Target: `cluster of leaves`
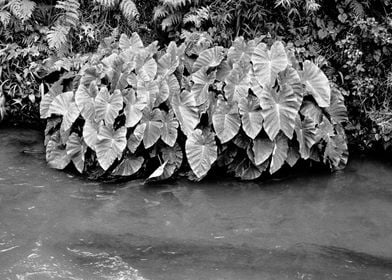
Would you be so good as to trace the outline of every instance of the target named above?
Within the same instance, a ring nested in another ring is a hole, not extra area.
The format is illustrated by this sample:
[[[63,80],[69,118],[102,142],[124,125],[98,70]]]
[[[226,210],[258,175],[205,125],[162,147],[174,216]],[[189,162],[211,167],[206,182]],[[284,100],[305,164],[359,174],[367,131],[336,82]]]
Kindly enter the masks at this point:
[[[135,32],[130,38],[123,34],[118,43],[102,46],[81,71],[74,83],[74,90],[65,90],[61,84],[57,84],[43,97],[40,109],[41,117],[47,119],[46,140],[46,154],[48,163],[51,167],[62,169],[72,163],[79,172],[95,176],[148,176],[147,182],[167,179],[181,172],[196,180],[204,178],[212,167],[220,167],[236,177],[246,180],[258,179],[263,173],[274,174],[285,165],[294,166],[298,160],[312,160],[329,165],[333,170],[343,168],[347,162],[348,153],[345,135],[342,125],[347,119],[343,98],[338,91],[331,89],[327,77],[315,64],[309,61],[299,63],[291,51],[285,48],[281,40],[268,45],[259,38],[247,42],[241,37],[237,38],[230,49],[217,46],[199,45],[198,52],[187,55],[190,44],[186,42],[178,46],[172,41],[165,51],[158,51],[157,41],[145,47]]]

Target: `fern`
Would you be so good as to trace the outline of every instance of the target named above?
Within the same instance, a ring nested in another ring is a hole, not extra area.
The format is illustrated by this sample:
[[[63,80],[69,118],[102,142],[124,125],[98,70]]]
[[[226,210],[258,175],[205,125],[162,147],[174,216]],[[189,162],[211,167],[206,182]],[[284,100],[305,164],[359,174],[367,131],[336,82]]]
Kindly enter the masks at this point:
[[[94,0],[94,2],[103,6],[109,8],[113,7],[118,4],[119,0]]]
[[[55,8],[62,10],[63,10],[63,15],[58,19],[63,22],[64,25],[66,25],[74,27],[78,25],[79,19],[79,10],[80,4],[78,0],[66,0],[62,1],[57,1]]]
[[[192,3],[192,1],[190,0],[162,0],[160,1],[164,4],[163,5],[170,7],[174,9],[177,9],[183,6],[186,6],[187,2]]]
[[[346,0],[346,4],[351,10],[355,17],[363,18],[365,16],[365,12],[363,4],[358,1],[359,0]]]
[[[4,10],[0,10],[0,22],[4,25],[2,26],[6,26],[8,25],[10,21],[11,15],[8,11]]]
[[[169,28],[182,22],[182,13],[180,12],[175,13],[171,14],[164,19],[163,20],[161,24],[162,30],[166,30]]]
[[[192,9],[191,12],[190,12],[185,15],[183,20],[184,24],[189,23],[193,23],[197,29],[198,28],[199,28],[203,22],[209,19],[210,15],[210,9],[207,5],[207,7],[203,7],[196,9]]]
[[[12,0],[8,2],[3,0],[4,1],[0,1],[0,6],[3,6],[1,10],[0,11],[0,20],[4,26],[8,25],[8,22],[9,24],[11,18],[11,14],[16,18],[20,20],[25,21],[30,19],[36,6],[36,3],[32,1],[28,0]],[[8,9],[9,11],[5,10]]]
[[[125,18],[129,18],[131,19],[135,18],[139,16],[139,13],[135,4],[134,1],[130,0],[123,0],[120,4],[120,8]]]
[[[49,30],[47,34],[48,43],[50,48],[55,49],[59,51],[63,48],[67,41],[67,36],[69,32],[69,27],[68,27],[61,25],[56,25]]]

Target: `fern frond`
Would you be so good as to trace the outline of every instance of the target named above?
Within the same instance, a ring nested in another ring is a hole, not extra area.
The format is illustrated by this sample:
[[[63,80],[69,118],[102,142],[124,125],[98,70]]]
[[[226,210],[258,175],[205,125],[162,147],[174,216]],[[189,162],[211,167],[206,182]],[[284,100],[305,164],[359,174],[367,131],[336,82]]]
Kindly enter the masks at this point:
[[[346,5],[347,3],[349,7],[353,13],[355,17],[363,18],[365,16],[365,12],[364,7],[359,1],[355,0],[346,0]]]
[[[161,0],[161,1],[163,4],[164,5],[171,7],[174,9],[178,9],[180,7],[185,6],[188,2],[190,3],[193,1],[189,0]]]
[[[191,12],[185,15],[183,20],[184,24],[188,23],[192,23],[196,26],[195,27],[199,28],[203,22],[209,19],[210,15],[210,9],[207,5],[207,7],[203,7],[196,9],[191,10]]]
[[[7,11],[5,10],[1,10],[0,13],[0,22],[4,25],[2,26],[6,27],[10,21],[11,14]]]
[[[23,21],[30,19],[34,10],[36,6],[36,3],[32,1],[28,0],[23,0],[20,2],[19,13],[20,11],[20,16],[19,18]]]
[[[166,30],[171,27],[180,24],[182,20],[182,13],[180,12],[172,14],[171,14],[166,17],[162,22],[161,24],[162,30]]]
[[[111,8],[118,4],[119,0],[94,0],[94,2],[96,2],[98,4],[108,8]]]
[[[169,12],[165,6],[161,5],[157,6],[156,6],[154,10],[153,20],[156,21],[161,18],[162,18],[166,17],[169,13]]]
[[[55,8],[59,9],[64,11],[62,17],[59,19],[61,20],[67,25],[75,27],[78,24],[79,20],[79,10],[80,4],[78,0],[64,0],[62,1],[57,1]]]
[[[50,48],[58,50],[61,50],[64,45],[66,44],[67,40],[67,36],[69,32],[69,27],[64,26],[60,25],[57,25],[53,27],[47,32],[47,37],[49,45]]]
[[[137,8],[133,0],[122,0],[121,4],[120,2],[120,7],[121,11],[126,18],[133,19],[139,16],[139,13]]]

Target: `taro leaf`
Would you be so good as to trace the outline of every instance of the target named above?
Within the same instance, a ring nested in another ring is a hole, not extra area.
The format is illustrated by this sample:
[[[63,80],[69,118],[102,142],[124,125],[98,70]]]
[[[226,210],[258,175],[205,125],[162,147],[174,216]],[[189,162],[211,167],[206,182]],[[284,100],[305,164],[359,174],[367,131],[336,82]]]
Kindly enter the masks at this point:
[[[189,135],[186,141],[185,149],[187,158],[190,166],[195,175],[200,179],[206,175],[217,158],[217,148],[213,133],[205,131],[204,134],[200,129],[196,129]]]
[[[158,63],[158,69],[157,71],[158,75],[163,76],[161,77],[166,77],[170,75],[175,72],[180,63],[179,56],[178,58],[177,51],[177,47],[175,42],[173,41],[172,40],[167,48],[166,52],[163,56],[159,58]]]
[[[169,88],[169,95],[172,96],[180,93],[180,85],[178,81],[176,76],[175,75],[171,75],[166,78]]]
[[[146,123],[142,123],[138,125],[130,136],[127,142],[127,146],[129,150],[133,153],[135,153],[141,142],[142,142],[143,138],[146,128]]]
[[[303,116],[308,118],[312,120],[317,124],[318,124],[322,121],[323,115],[323,113],[320,107],[319,107],[311,101],[307,100],[306,99],[303,103],[301,108],[300,111]]]
[[[317,140],[321,140],[321,139],[327,142],[328,142],[331,137],[335,136],[335,133],[334,128],[330,121],[325,117],[323,117],[323,119],[319,126],[318,125],[319,131],[319,132],[317,136]]]
[[[329,162],[331,169],[335,170],[339,170],[343,168],[347,163],[348,155],[348,151],[347,144],[343,135],[336,135],[331,137],[327,143],[324,153],[324,163]]]
[[[97,138],[98,140],[96,144],[96,148],[97,158],[100,165],[105,171],[113,164],[116,159],[120,159],[127,144],[126,135],[127,130],[125,126],[122,127],[116,130],[110,127],[106,126],[101,126]]]
[[[288,138],[291,139],[293,135],[295,124],[296,117],[298,114],[299,109],[301,105],[300,101],[293,91],[291,87],[287,85],[283,85],[277,93],[275,89],[265,88],[262,95],[260,100],[260,104],[262,109],[262,113],[264,121],[263,126],[267,134],[271,140],[274,140],[277,135],[278,135],[279,131],[283,131]]]
[[[140,156],[138,157],[133,155],[129,155],[125,157],[124,158],[120,164],[113,170],[112,174],[116,176],[130,176],[134,174],[140,170],[144,162],[144,158]]]
[[[157,98],[158,92],[159,94],[159,89],[157,81],[143,81],[139,79],[138,78],[137,87],[137,96],[142,98],[146,100],[147,104],[147,105],[150,109],[153,108],[155,102]]]
[[[216,78],[216,71],[212,72],[209,74],[207,74],[207,69],[208,68],[204,67],[192,74],[192,80],[194,84],[191,88],[191,94],[195,96],[196,101],[196,105],[200,105],[205,103],[208,99],[210,93],[209,92],[209,88],[214,82]]]
[[[229,101],[233,101],[238,102],[242,99],[247,97],[250,86],[250,80],[248,74],[250,70],[250,63],[244,64],[246,65],[240,64],[235,64],[233,69],[226,78],[225,81],[226,85],[224,89],[225,95]]]
[[[48,93],[42,96],[42,99],[40,103],[40,116],[42,119],[47,118],[51,117],[50,116],[49,112],[50,106],[55,98],[57,96],[62,93],[63,87],[62,83],[61,85],[62,80],[59,80],[52,85]]]
[[[87,147],[82,138],[77,135],[76,133],[72,133],[69,137],[66,146],[66,151],[68,155],[71,159],[75,167],[79,172],[79,173],[83,173],[85,161],[85,154],[87,150]]]
[[[161,77],[159,81],[158,80],[159,86],[159,92],[157,96],[157,98],[155,102],[155,107],[157,107],[164,102],[170,97],[176,94],[179,94],[180,90],[180,86],[178,81],[175,75],[173,74],[163,79]]]
[[[215,111],[212,118],[214,129],[216,133],[222,144],[228,142],[237,135],[241,126],[241,120],[238,111],[238,107],[236,103],[231,103],[221,100],[219,100]]]
[[[305,61],[303,65],[303,70],[301,74],[301,78],[303,83],[306,87],[306,88],[314,98],[320,107],[328,107],[330,104],[331,94],[331,90],[328,79],[322,71],[316,65],[309,61]]]
[[[161,138],[165,143],[171,147],[173,147],[177,139],[177,137],[179,124],[177,120],[174,116],[174,114],[172,110],[171,109],[168,113],[164,113],[163,116],[163,126],[161,130]]]
[[[44,134],[45,136],[44,145],[46,146],[51,137],[55,132],[59,130],[62,121],[61,117],[56,117],[58,118],[53,118],[47,119],[47,122]]]
[[[95,100],[96,104],[95,109],[96,107],[95,118],[97,122],[104,120],[107,126],[113,125],[116,118],[119,114],[119,112],[123,107],[123,97],[120,90],[115,90],[111,95],[107,88],[103,87],[99,92]]]
[[[237,37],[228,51],[228,59],[229,59],[234,62],[238,62],[242,60],[247,62],[249,63],[251,59],[253,53],[256,46],[254,41],[250,41],[247,43],[244,39],[243,37]]]
[[[125,103],[125,107],[124,111],[126,118],[125,126],[128,128],[129,127],[134,127],[141,119],[143,114],[142,112],[145,107],[146,109],[147,103],[147,96],[139,93],[137,97],[135,91],[131,89],[128,93],[124,98]]]
[[[93,120],[86,120],[83,129],[83,137],[85,142],[92,150],[96,151],[96,144],[98,140],[97,139],[99,127],[98,123],[97,123]]]
[[[175,173],[176,169],[175,165],[169,164],[168,165],[168,161],[166,161],[160,166],[149,176],[145,182],[145,183],[149,183],[154,182],[166,180],[168,179]]]
[[[48,113],[50,115],[52,114],[59,115],[63,116],[63,121],[61,126],[63,131],[66,131],[70,129],[72,125],[78,117],[80,113],[78,108],[76,104],[73,99],[73,93],[72,91],[68,91],[60,94],[57,96],[55,98],[51,104],[49,108]]]
[[[134,70],[135,66],[135,62],[131,63],[125,63],[125,61],[124,60],[120,58],[116,58],[113,62],[112,66],[111,75],[111,91],[113,91],[117,89],[121,91],[126,87],[128,86],[128,82],[127,80],[130,73]]]
[[[163,147],[161,151],[163,160],[168,162],[168,164],[175,165],[178,170],[181,167],[183,159],[183,153],[181,148],[177,142],[173,147]]]
[[[286,69],[288,62],[287,54],[283,45],[281,41],[276,41],[271,47],[269,51],[266,44],[262,43],[257,46],[252,56],[252,61],[255,74],[261,85],[266,86],[270,85],[272,81],[274,81],[278,73]]]
[[[217,161],[217,165],[220,167],[227,167],[231,164],[232,164],[236,157],[238,153],[238,148],[235,146],[223,145],[224,148],[223,149],[219,154]]]
[[[274,142],[274,146],[272,154],[272,158],[270,168],[270,174],[273,174],[281,168],[287,158],[288,154],[289,147],[288,144],[287,137],[282,134],[279,134]]]
[[[291,145],[290,145],[287,156],[286,161],[290,166],[290,167],[294,167],[294,166],[300,158],[301,157],[299,151],[298,152],[298,147]]]
[[[141,80],[146,81],[152,81],[155,77],[157,73],[157,64],[154,58],[148,58],[146,61],[142,62],[142,64],[138,67],[136,69],[136,73]]]
[[[46,160],[48,164],[51,168],[59,169],[63,169],[68,166],[69,162],[70,164],[71,159],[68,155],[64,145],[61,144],[59,133],[56,133],[56,134],[52,136],[48,143],[46,147]]]
[[[227,76],[229,75],[233,68],[233,66],[229,61],[225,60],[217,67],[216,74],[216,80],[223,82],[224,82]]]
[[[279,73],[279,79],[280,85],[284,84],[288,84],[292,87],[294,92],[299,98],[301,101],[303,98],[304,92],[304,88],[301,82],[301,79],[299,74],[298,71],[291,66],[288,66],[284,71]]]
[[[249,95],[248,98],[242,98],[238,104],[239,110],[240,116],[241,114],[242,127],[244,131],[250,138],[255,139],[260,132],[262,128],[263,122],[263,118],[261,112],[260,103],[258,98],[254,96]]]
[[[82,70],[80,81],[80,84],[82,84],[86,86],[89,86],[91,82],[95,81],[95,82],[99,83],[104,76],[103,69],[95,66],[94,67],[90,67],[86,69]]]
[[[235,176],[242,179],[243,180],[254,180],[258,178],[262,175],[262,173],[249,159],[245,158],[236,166],[235,171]]]
[[[119,41],[119,46],[121,50],[131,50],[136,53],[139,51],[139,50],[144,48],[143,43],[139,35],[135,32],[134,32],[131,37],[131,38],[124,34],[121,35]]]
[[[193,72],[195,72],[199,70],[203,67],[205,67],[210,68],[219,66],[222,61],[223,60],[225,55],[225,51],[223,47],[219,46],[202,51],[197,59],[193,65]]]
[[[95,97],[97,96],[98,92],[98,88],[95,82],[91,82],[89,86],[88,87],[84,86],[86,85],[80,84],[75,94],[75,102],[81,113],[81,114],[85,120],[90,119],[94,119],[95,117]]]
[[[242,149],[246,150],[251,143],[251,139],[244,133],[241,130],[234,139],[233,142],[237,147]]]
[[[147,149],[154,145],[158,140],[160,137],[163,124],[162,122],[163,120],[162,112],[158,109],[157,108],[152,111],[146,110],[143,111],[143,116],[141,122],[142,123],[146,124],[146,127],[144,132],[143,141],[144,147]]]
[[[330,116],[331,120],[333,124],[340,124],[348,122],[348,118],[347,111],[346,107],[344,103],[344,98],[342,94],[338,91],[335,88],[332,92],[331,99],[330,107],[326,108],[326,109]]]
[[[306,160],[310,157],[310,150],[312,147],[317,141],[317,133],[316,124],[312,119],[308,118],[305,118],[302,122],[300,117],[298,116],[297,115],[295,131],[297,140],[299,144],[300,149],[299,151],[302,158]]]
[[[256,138],[253,143],[253,147],[254,159],[255,165],[260,165],[264,163],[271,155],[274,149],[275,144],[267,138]]]
[[[188,91],[184,91],[179,94],[173,95],[172,102],[173,110],[180,124],[182,132],[187,136],[192,133],[199,122],[199,114],[198,109],[196,106],[196,102],[194,96]]]

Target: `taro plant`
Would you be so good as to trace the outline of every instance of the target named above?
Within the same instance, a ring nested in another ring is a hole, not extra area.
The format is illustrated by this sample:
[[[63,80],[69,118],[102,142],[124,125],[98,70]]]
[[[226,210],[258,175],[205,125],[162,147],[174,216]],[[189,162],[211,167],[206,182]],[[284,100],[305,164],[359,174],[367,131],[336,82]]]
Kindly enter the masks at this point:
[[[239,178],[246,180],[258,179],[262,174],[273,174],[285,166],[293,166],[299,161],[314,161],[326,164],[333,170],[343,168],[347,162],[348,153],[345,134],[342,125],[348,120],[343,98],[330,84],[323,72],[312,62],[299,63],[292,52],[280,40],[268,45],[258,38],[247,42],[239,36],[230,48],[199,46],[197,54],[187,55],[190,46],[188,42],[178,46],[172,41],[165,51],[159,51],[155,42],[145,47],[136,32],[130,38],[122,34],[118,43],[100,49],[80,72],[74,90],[65,90],[60,83],[44,95],[41,104],[41,117],[47,119],[46,140],[46,152],[48,164],[52,167],[62,169],[72,163],[79,172],[95,177],[122,176],[147,177],[147,182],[169,179],[177,174],[187,174],[189,178],[199,180],[205,177],[212,168],[221,168]]]

